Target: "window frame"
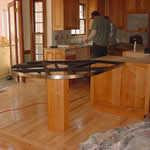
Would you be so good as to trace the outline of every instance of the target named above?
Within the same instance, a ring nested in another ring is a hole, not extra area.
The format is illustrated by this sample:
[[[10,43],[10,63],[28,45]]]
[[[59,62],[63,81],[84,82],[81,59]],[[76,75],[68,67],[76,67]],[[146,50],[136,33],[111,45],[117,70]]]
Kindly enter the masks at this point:
[[[84,21],[84,33],[80,33],[78,34],[78,33],[76,33],[77,32],[77,30],[79,30],[80,31],[80,29],[73,29],[71,30],[71,34],[72,36],[83,36],[83,35],[86,35],[86,28],[87,26],[86,25],[87,18],[86,18],[86,4],[85,3],[80,2],[79,7],[80,8],[80,5],[82,5],[83,6],[83,18],[80,18],[80,12],[79,12],[79,19],[80,21],[79,22],[81,22],[82,19]],[[72,30],[75,30],[75,34],[72,34]],[[80,10],[79,11],[80,11]]]
[[[34,29],[32,30],[32,34],[34,41],[35,42],[31,44],[34,44],[32,45],[33,47],[33,51],[34,51],[32,55],[30,56],[32,56],[32,60],[37,60],[38,55],[39,56],[43,56],[42,57],[44,60],[44,48],[45,48],[47,44],[46,40],[47,42],[46,31],[47,33],[46,26],[46,0],[33,0],[33,9],[32,7],[33,11],[32,9],[33,13],[33,23]],[[43,17],[43,21],[41,22],[36,22],[36,20],[35,15],[39,13],[41,13]],[[36,11],[35,8],[36,3],[42,3],[43,9],[42,11]],[[41,32],[36,32],[36,25],[38,24],[43,24],[43,31]],[[43,52],[41,53],[37,52],[36,50],[36,46],[39,46],[37,45],[42,45],[43,49]],[[42,43],[36,43],[36,41],[35,37],[39,35],[40,36],[41,34],[42,38]]]

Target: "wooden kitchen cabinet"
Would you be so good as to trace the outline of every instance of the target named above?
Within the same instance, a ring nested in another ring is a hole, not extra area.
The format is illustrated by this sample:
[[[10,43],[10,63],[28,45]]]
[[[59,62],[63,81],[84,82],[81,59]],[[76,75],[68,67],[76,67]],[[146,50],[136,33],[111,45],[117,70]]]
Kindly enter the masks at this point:
[[[130,11],[136,11],[136,1],[138,0],[127,0],[127,10]]]
[[[150,9],[150,0],[105,0],[105,15],[110,17],[112,23],[116,25],[117,27],[123,29],[121,28],[126,28],[126,24],[127,14],[130,13],[149,13]]]
[[[89,25],[89,30],[91,27],[92,22],[91,17],[91,12],[95,10],[99,10],[100,14],[104,16],[109,16],[111,20],[111,22],[117,26],[119,28],[124,28],[125,19],[126,11],[126,1],[122,0],[88,0],[88,6],[89,10],[88,8],[89,15],[88,19]]]
[[[64,50],[60,50],[52,49],[54,50],[50,49],[52,50],[46,49],[44,51],[44,60],[65,60],[66,59],[65,52]]]
[[[76,51],[76,58],[77,60],[81,60],[90,59],[90,47],[81,47],[83,48],[78,48]]]
[[[99,0],[98,3],[98,9],[101,15],[104,16],[105,16],[105,10],[106,12],[105,7],[107,4],[106,0]]]
[[[52,0],[52,11],[53,15],[52,13],[53,19],[52,18],[53,22],[53,30],[57,30],[72,29],[79,29],[80,24],[79,19],[79,0]]]
[[[88,0],[88,28],[91,29],[93,19],[92,21],[91,17],[91,13],[94,11],[99,9],[99,5],[97,4],[99,4],[98,0]]]
[[[113,48],[108,48],[107,53],[108,55],[113,56],[122,56],[122,54],[124,50],[124,49],[117,48],[111,49]],[[127,49],[126,48],[126,50],[127,50]]]
[[[150,6],[150,1],[148,0],[137,0],[137,11],[139,9],[144,11],[145,10],[147,12],[149,12]]]
[[[72,0],[72,6],[71,11],[72,9],[72,14],[70,16],[72,23],[71,25],[73,25],[73,29],[79,29],[80,27],[79,13],[79,7],[80,3],[79,0]],[[66,23],[68,19],[66,17],[67,20],[64,22]]]
[[[106,7],[110,7],[106,9],[108,10],[106,15],[110,17],[112,23],[114,24],[119,28],[124,28],[125,18],[125,1],[123,0],[109,0],[109,1]]]
[[[127,11],[130,12],[141,13],[144,12],[142,13],[146,12],[145,13],[149,12],[150,8],[150,1],[148,0],[127,0]]]
[[[86,46],[88,47],[76,48],[70,49],[66,48],[68,49],[64,48],[45,48],[44,51],[44,60],[75,60],[75,59],[77,60],[90,59],[90,48],[91,50],[90,46]]]

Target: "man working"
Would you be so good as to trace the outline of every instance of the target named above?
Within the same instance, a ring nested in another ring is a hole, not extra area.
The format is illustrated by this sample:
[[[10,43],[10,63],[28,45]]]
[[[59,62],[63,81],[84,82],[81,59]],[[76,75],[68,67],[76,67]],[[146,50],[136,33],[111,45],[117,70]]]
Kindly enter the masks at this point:
[[[90,34],[86,40],[85,41],[87,42],[91,40],[93,40],[93,44],[91,54],[91,58],[94,58],[103,56],[107,55],[107,47],[109,39],[110,27],[110,23],[109,19],[107,19],[102,16],[101,17],[98,11],[93,11],[91,15],[92,15],[92,19],[94,19],[92,25],[92,30]]]

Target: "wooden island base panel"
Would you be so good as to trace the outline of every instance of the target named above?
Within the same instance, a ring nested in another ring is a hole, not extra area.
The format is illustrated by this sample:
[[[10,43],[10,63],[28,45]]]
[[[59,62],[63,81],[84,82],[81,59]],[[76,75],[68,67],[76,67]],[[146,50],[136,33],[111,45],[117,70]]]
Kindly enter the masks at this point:
[[[121,66],[112,70],[96,76],[91,77],[91,102],[97,111],[106,112],[119,115],[141,119],[142,119],[149,113],[150,103],[150,64],[146,64],[146,62],[150,61],[150,57],[146,60],[142,61],[142,59],[137,60],[123,57],[118,57],[118,60],[126,62]],[[107,60],[110,58],[109,60],[115,60],[117,61],[117,57],[114,59],[115,57],[107,57],[103,58],[103,60]]]

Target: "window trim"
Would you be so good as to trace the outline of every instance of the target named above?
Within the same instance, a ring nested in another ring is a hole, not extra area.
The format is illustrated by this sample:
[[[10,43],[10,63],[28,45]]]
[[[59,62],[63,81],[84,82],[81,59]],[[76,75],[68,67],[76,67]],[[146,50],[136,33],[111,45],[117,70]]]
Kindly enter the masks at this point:
[[[34,38],[34,42],[32,43],[31,41],[33,52],[32,50],[31,56],[32,60],[36,60],[36,57],[38,54],[36,50],[36,45],[38,45],[38,43],[36,43],[35,38],[36,35],[42,35],[43,43],[42,42],[43,48],[43,50],[47,45],[47,36],[46,31],[47,33],[46,22],[46,0],[33,0],[33,2],[31,2],[30,7],[31,15],[33,18],[32,23],[34,27],[32,29],[32,24],[31,27],[31,32],[32,30],[31,34],[33,40]],[[43,15],[43,21],[41,22],[36,22],[35,18],[35,14],[37,13],[42,13]],[[42,3],[43,7],[43,10],[41,11],[35,11],[35,4],[38,3]],[[43,24],[43,32],[37,32],[35,31],[36,27],[35,28],[36,24]],[[44,58],[44,50],[43,51],[43,60]]]
[[[82,20],[84,20],[84,33],[82,34],[76,34],[76,31],[81,29],[73,29],[71,30],[75,30],[75,34],[73,34],[71,33],[72,36],[85,36],[86,34],[87,23],[86,10],[86,3],[80,2],[79,6],[82,5],[83,7],[83,18],[81,18],[83,19],[79,18],[80,22]],[[79,14],[80,14],[80,13],[79,12]],[[80,16],[79,15],[79,17],[80,17]]]

